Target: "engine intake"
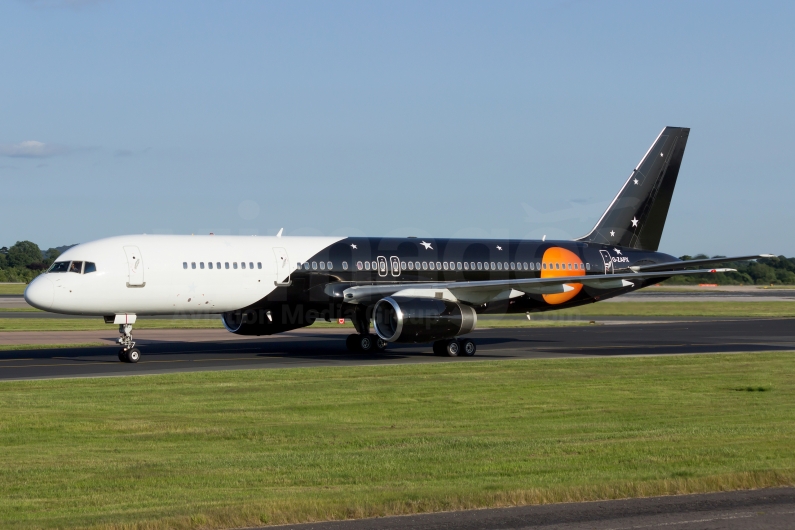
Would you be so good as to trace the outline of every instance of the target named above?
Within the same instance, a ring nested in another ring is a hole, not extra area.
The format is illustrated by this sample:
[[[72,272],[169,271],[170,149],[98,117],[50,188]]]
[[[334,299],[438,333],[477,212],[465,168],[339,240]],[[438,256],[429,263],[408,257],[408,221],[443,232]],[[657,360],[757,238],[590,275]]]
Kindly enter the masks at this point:
[[[439,299],[425,298],[385,297],[376,303],[373,313],[374,328],[377,335],[385,341],[411,343],[429,342],[453,337],[471,332],[476,327],[477,315],[473,307]]]

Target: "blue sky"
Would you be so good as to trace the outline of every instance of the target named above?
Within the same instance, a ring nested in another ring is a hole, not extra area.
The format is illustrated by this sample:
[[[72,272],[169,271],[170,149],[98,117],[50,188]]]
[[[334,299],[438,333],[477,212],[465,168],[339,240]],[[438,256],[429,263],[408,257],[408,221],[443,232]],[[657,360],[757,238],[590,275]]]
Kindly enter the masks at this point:
[[[126,233],[186,233],[273,234],[283,226],[286,234],[571,238],[586,234],[664,125],[693,128],[660,248],[666,252],[724,254],[764,252],[795,256],[793,158],[795,151],[795,3],[673,2],[106,2],[42,0],[0,2],[0,246],[28,238],[44,248]]]

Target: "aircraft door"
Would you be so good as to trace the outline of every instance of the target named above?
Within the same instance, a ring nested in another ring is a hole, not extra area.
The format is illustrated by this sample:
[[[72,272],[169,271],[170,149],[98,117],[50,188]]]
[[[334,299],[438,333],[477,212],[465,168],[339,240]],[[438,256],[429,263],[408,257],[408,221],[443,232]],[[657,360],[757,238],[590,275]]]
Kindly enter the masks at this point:
[[[276,261],[276,279],[273,283],[278,286],[287,286],[291,285],[291,280],[290,278],[291,270],[289,257],[286,249],[279,247],[274,247],[273,250]]]
[[[123,246],[126,255],[128,266],[128,276],[127,287],[145,287],[144,268],[141,252],[137,246]]]
[[[401,271],[399,258],[397,256],[393,256],[390,258],[391,270],[391,274],[396,277],[400,275]]]
[[[608,251],[604,250],[600,250],[601,255],[604,263],[604,273],[607,274],[613,273],[613,266],[612,259]]]
[[[388,274],[386,258],[383,256],[378,256],[377,259],[378,268],[378,272],[379,276],[384,277],[386,277]]]

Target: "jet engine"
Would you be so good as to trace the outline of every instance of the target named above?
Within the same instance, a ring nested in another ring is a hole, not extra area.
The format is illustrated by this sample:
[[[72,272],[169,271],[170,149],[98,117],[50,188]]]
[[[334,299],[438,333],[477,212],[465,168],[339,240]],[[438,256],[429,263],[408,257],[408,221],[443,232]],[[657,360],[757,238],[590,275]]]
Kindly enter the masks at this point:
[[[385,297],[377,302],[373,311],[373,319],[375,332],[379,337],[388,342],[419,343],[451,338],[471,332],[475,328],[477,317],[475,310],[469,306],[441,299],[427,298]]]
[[[223,323],[227,331],[240,335],[270,335],[308,326],[314,323],[314,318],[308,319],[299,319],[295,322],[291,322],[285,323],[276,321],[272,316],[270,311],[259,309],[252,309],[248,310],[223,313],[222,318]]]

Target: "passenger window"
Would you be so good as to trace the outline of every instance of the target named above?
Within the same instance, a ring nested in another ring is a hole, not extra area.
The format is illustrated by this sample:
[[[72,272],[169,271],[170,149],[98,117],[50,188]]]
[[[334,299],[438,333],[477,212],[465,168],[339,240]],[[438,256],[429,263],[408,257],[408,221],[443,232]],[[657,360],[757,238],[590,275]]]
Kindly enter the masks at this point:
[[[457,270],[459,270],[459,271],[463,269],[462,263],[461,262],[457,262]]]
[[[542,263],[544,264],[542,265],[544,270],[548,269],[547,268],[547,264],[546,263]]]
[[[372,270],[376,270],[378,269],[377,262],[375,261],[373,261],[371,265],[372,266]]]
[[[523,262],[523,268],[525,271],[528,270],[528,264],[527,262]]]
[[[491,270],[495,270],[495,263],[493,262],[491,262],[490,265]]]
[[[95,263],[91,262],[85,262],[84,269],[84,274],[93,273],[91,272],[96,272],[96,267]]]
[[[590,270],[590,263],[586,263],[586,270]]]
[[[416,270],[420,270],[421,266],[420,262],[415,262],[415,268]]]
[[[196,269],[196,262],[191,262],[191,269]]]
[[[362,271],[361,270],[363,269],[363,264],[360,260],[356,265],[358,270]]]
[[[328,270],[332,270],[332,262],[328,261],[330,262],[327,262],[327,268]]]
[[[317,262],[315,262],[313,261],[311,265],[312,269],[313,270],[317,270],[318,266],[317,268]]]
[[[216,268],[220,270],[222,268],[221,266],[221,262],[216,262]]]
[[[249,262],[249,267],[250,269],[254,269],[254,265],[253,262]]]
[[[444,270],[448,270],[449,266],[448,267],[448,262],[443,262],[443,268]]]
[[[81,261],[75,261],[70,264],[69,272],[73,272],[79,274],[83,273],[82,272],[82,268],[83,262]]]
[[[370,262],[366,262],[364,263],[365,269],[365,270],[369,271],[370,269]]]
[[[515,270],[515,263],[513,262],[510,263],[510,268],[511,270]]]
[[[401,269],[407,269],[407,263],[404,261],[402,261],[400,265],[401,265]]]
[[[201,262],[199,263],[200,269],[204,269],[204,262]]]
[[[412,262],[408,262],[407,265],[407,269],[409,270],[413,270],[414,268],[414,263]]]
[[[342,264],[343,271],[344,270],[348,270],[348,265],[347,261],[343,261]]]
[[[230,267],[230,266],[229,262],[225,262],[225,269],[229,269]]]
[[[234,262],[232,263],[233,269],[237,269],[238,267],[238,263],[236,262]]]
[[[422,270],[427,270],[428,268],[428,262],[422,262]]]
[[[306,261],[303,265],[304,270],[309,270],[310,268],[310,264],[307,262]]]
[[[435,263],[433,262],[429,262],[429,269],[431,270],[435,270]]]
[[[262,269],[262,264],[263,263],[259,262],[257,264],[257,269]]]
[[[440,262],[436,262],[437,271],[438,270],[442,270],[441,264]]]
[[[183,269],[187,269],[188,267],[188,266],[187,262],[183,262]]]
[[[319,265],[320,269],[321,270],[325,270],[325,262],[323,262],[321,261]]]
[[[208,262],[208,269],[213,269],[213,264],[212,262]]]
[[[477,262],[477,268],[478,270],[482,270],[482,262]]]
[[[242,269],[246,269],[246,264],[245,262],[241,262],[241,267]]]

